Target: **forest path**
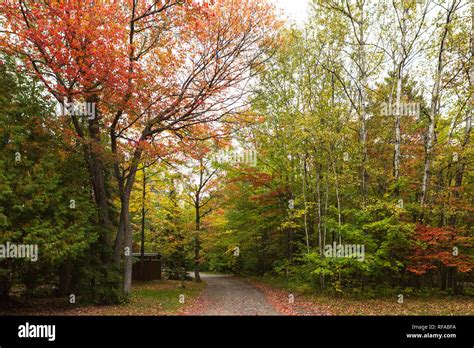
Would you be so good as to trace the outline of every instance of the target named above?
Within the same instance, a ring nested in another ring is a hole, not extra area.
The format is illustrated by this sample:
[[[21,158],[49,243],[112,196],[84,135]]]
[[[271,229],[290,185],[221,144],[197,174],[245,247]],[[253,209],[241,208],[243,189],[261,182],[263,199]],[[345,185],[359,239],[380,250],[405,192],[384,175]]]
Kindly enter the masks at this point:
[[[207,286],[192,313],[187,313],[193,315],[234,315],[249,316],[272,315],[280,315],[266,300],[263,294],[256,288],[230,275],[211,274],[207,273],[200,273],[202,280],[206,282]]]

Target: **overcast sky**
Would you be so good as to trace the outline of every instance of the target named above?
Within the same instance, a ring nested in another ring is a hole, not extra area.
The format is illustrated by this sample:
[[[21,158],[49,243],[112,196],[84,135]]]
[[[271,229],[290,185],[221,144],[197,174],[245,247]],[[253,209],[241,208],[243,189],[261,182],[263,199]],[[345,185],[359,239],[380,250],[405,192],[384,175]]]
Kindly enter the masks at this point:
[[[307,15],[308,8],[308,4],[309,0],[270,0],[279,8],[283,9],[286,15],[292,20],[298,23],[302,23],[305,19]]]

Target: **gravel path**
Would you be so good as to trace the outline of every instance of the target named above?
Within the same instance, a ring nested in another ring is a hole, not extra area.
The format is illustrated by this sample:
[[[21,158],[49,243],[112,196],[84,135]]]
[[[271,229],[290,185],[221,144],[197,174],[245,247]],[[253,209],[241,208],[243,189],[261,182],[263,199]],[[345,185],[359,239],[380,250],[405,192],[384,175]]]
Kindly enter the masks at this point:
[[[194,309],[192,313],[187,313],[194,315],[241,315],[245,316],[276,315],[280,315],[267,301],[261,292],[252,286],[239,280],[232,276],[201,273],[201,278],[208,284],[203,293],[202,298],[198,301],[204,305],[199,305]]]

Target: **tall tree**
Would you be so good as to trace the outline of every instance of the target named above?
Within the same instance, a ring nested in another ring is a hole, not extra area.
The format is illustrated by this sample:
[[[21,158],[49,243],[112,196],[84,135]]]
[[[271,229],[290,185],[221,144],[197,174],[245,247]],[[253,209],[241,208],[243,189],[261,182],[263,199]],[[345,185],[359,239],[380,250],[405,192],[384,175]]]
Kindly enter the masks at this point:
[[[124,276],[124,291],[130,293],[132,261],[131,257],[132,233],[129,210],[131,192],[141,158],[150,143],[158,143],[171,134],[181,138],[191,135],[197,137],[211,128],[197,126],[215,122],[240,110],[243,104],[239,102],[247,92],[244,86],[264,58],[265,47],[271,45],[275,22],[270,6],[260,1],[248,0],[240,2],[221,0],[208,3],[189,1],[156,1],[149,3],[131,0],[123,4],[119,2],[91,2],[89,7],[79,2],[49,2],[43,3],[6,1],[1,14],[6,17],[7,31],[2,34],[2,47],[25,59],[25,67],[38,75],[59,102],[83,100],[96,103],[98,116],[85,124],[72,115],[71,120],[77,136],[83,143],[97,202],[104,225],[109,225],[107,192],[104,173],[107,162],[112,163],[120,199],[120,219],[118,231],[115,237],[115,260],[119,261],[125,245]],[[124,160],[126,152],[131,159]]]
[[[460,7],[462,1],[452,0],[446,9],[444,14],[445,18],[439,38],[436,55],[436,67],[434,73],[434,82],[431,93],[430,109],[428,115],[428,127],[426,135],[425,151],[425,155],[423,173],[421,188],[421,196],[420,201],[422,208],[425,206],[428,196],[428,189],[430,177],[430,170],[435,142],[436,133],[436,125],[439,113],[442,87],[442,81],[444,70],[446,65],[445,56],[446,44],[448,39],[448,35],[451,29],[451,24],[455,16],[456,12]]]

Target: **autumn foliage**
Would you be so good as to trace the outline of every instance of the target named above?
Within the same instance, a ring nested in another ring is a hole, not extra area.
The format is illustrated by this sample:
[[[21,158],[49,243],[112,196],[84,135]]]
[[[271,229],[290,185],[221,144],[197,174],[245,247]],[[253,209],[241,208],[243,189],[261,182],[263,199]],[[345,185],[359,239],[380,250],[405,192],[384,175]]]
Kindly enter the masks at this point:
[[[6,29],[0,33],[0,48],[7,54],[19,59],[18,69],[24,73],[39,79],[57,102],[95,102],[98,117],[88,120],[72,115],[67,122],[60,122],[59,132],[68,140],[79,145],[90,175],[100,223],[106,230],[101,238],[105,244],[114,249],[114,262],[120,266],[124,247],[131,249],[133,236],[130,215],[130,198],[139,164],[148,157],[154,159],[189,153],[198,139],[218,137],[229,130],[221,121],[239,114],[247,108],[249,90],[245,87],[274,48],[278,23],[267,1],[251,0],[180,1],[176,0],[156,1],[15,1],[9,0],[2,3],[0,14]],[[125,277],[125,292],[130,292],[132,256],[124,257]],[[111,192],[116,189],[119,203],[119,218],[114,217]],[[112,261],[104,252],[103,262]],[[112,180],[108,180],[107,173],[112,173]]]
[[[461,250],[465,250],[472,247],[472,237],[463,237],[461,233],[452,227],[433,227],[422,225],[417,225],[414,237],[414,245],[411,256],[409,258],[410,265],[406,268],[414,274],[421,275],[430,270],[440,270],[440,266],[451,267],[462,273],[470,272],[474,266],[474,261],[470,254],[462,253],[461,255]]]
[[[55,275],[43,263],[36,269],[12,261],[0,275],[0,297],[9,292],[14,279],[33,280],[32,274],[45,275],[36,282],[57,283],[60,294],[86,289],[95,302],[116,302],[131,291],[133,255],[137,248],[159,250],[176,272],[168,271],[181,281],[192,268],[197,277],[201,268],[245,275],[270,275],[309,290],[340,296],[347,293],[375,295],[375,290],[398,292],[432,286],[461,295],[474,276],[472,225],[472,123],[474,38],[468,34],[472,24],[463,0],[450,1],[449,7],[428,0],[425,8],[422,1],[313,1],[305,26],[282,26],[271,0],[4,0],[0,8],[0,215],[0,236],[55,246],[59,226],[65,226],[63,246],[52,263]],[[256,155],[252,164],[229,164],[217,159],[216,152],[232,147],[252,150]],[[95,103],[96,115],[92,118],[52,110],[63,103]],[[397,102],[416,105],[420,115],[388,115],[384,106]],[[361,259],[341,255],[352,246],[364,247]],[[325,247],[341,243],[340,254],[324,253]],[[83,212],[71,211],[67,202],[74,199]],[[29,292],[37,283],[29,282],[26,286]],[[235,247],[242,256],[234,257]]]

